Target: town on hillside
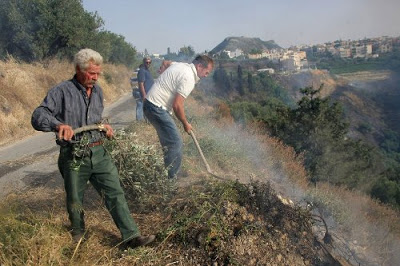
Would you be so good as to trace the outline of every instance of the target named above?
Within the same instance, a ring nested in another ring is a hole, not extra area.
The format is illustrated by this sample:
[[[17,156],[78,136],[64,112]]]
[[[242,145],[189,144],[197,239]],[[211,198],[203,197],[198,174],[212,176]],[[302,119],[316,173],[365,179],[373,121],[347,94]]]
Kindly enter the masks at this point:
[[[231,48],[223,49],[212,55],[216,57],[230,59],[247,59],[251,60],[262,59],[267,59],[278,65],[280,70],[292,72],[300,71],[306,69],[314,68],[316,66],[308,58],[316,58],[329,57],[345,59],[354,59],[358,58],[363,59],[378,58],[380,55],[392,52],[394,46],[400,46],[400,37],[392,37],[384,36],[375,38],[367,38],[359,40],[338,40],[322,44],[293,46],[286,48],[257,49],[253,49],[247,53],[239,48]],[[271,68],[258,69],[260,72],[265,71],[265,72],[274,73],[275,69]],[[164,59],[160,54],[152,54],[152,58]]]
[[[240,48],[233,51],[224,50],[220,53],[225,53],[230,58],[237,58],[244,57],[250,59],[258,59],[265,58],[270,60],[275,63],[279,63],[282,71],[294,71],[304,69],[308,69],[310,66],[306,55],[312,55],[315,57],[322,56],[327,54],[336,57],[344,59],[353,58],[377,58],[381,54],[389,53],[393,51],[393,46],[400,46],[400,37],[392,37],[382,36],[384,37],[372,38],[367,38],[360,40],[339,40],[322,44],[312,45],[293,46],[287,49],[281,48],[282,49],[275,48],[270,50],[266,49],[259,53],[251,54],[244,54]]]

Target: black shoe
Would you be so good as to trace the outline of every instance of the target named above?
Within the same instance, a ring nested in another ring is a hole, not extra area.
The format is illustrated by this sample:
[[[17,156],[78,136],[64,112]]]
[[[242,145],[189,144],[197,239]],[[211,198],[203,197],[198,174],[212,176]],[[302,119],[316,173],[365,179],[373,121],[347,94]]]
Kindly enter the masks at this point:
[[[126,247],[134,248],[147,245],[154,241],[155,239],[155,235],[150,235],[148,236],[139,236],[134,238],[130,240],[126,243]]]
[[[84,242],[86,240],[85,233],[86,232],[79,232],[77,233],[73,232],[71,233],[73,242],[77,244],[77,243],[81,241],[82,242]]]

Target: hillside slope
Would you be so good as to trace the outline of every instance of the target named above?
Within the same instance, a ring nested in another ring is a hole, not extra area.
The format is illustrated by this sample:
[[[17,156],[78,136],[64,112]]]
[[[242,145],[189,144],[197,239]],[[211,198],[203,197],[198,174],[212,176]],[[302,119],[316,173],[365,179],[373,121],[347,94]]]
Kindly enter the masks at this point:
[[[0,207],[0,220],[5,230],[0,229],[0,263],[7,265],[24,265],[30,262],[36,265],[44,265],[49,261],[57,265],[165,265],[169,264],[188,265],[334,265],[336,261],[314,234],[311,213],[279,195],[267,180],[289,179],[291,175],[301,173],[301,160],[297,160],[290,148],[284,147],[274,140],[266,138],[263,143],[251,138],[251,134],[242,131],[231,124],[216,123],[209,119],[213,109],[201,102],[197,103],[188,98],[188,114],[198,134],[198,139],[214,171],[220,178],[207,175],[194,145],[188,135],[183,135],[185,141],[183,176],[175,182],[163,181],[161,172],[154,173],[162,162],[157,136],[153,127],[145,123],[134,123],[117,135],[112,152],[122,178],[133,214],[144,234],[157,233],[156,242],[151,246],[133,250],[119,249],[118,233],[107,212],[102,205],[102,200],[91,187],[87,191],[84,205],[88,230],[86,242],[75,244],[70,241],[61,177],[57,176],[53,179],[36,177],[36,186],[20,194],[11,195]],[[239,135],[246,136],[246,141],[236,143]],[[257,149],[247,150],[253,144]],[[204,96],[194,93],[195,98]],[[284,185],[279,190],[286,191]]]
[[[0,61],[0,146],[13,141],[19,140],[35,133],[30,123],[31,114],[44,98],[48,90],[63,80],[71,79],[74,74],[74,68],[72,64],[66,61],[51,60],[47,62],[32,64],[22,63],[11,58],[6,61]],[[131,90],[129,79],[133,73],[127,67],[120,65],[105,64],[103,67],[103,75],[100,77],[99,82],[103,90],[106,105],[120,98],[121,95]]]
[[[302,158],[277,140],[261,134],[258,128],[243,128],[232,123],[232,118],[221,119],[219,100],[210,98],[201,86],[186,101],[188,119],[192,124],[204,153],[214,172],[224,180],[217,179],[207,174],[191,138],[182,131],[185,145],[182,176],[171,189],[158,175],[145,176],[143,172],[157,170],[162,163],[157,137],[151,125],[135,123],[128,128],[132,135],[118,140],[116,145],[125,149],[116,160],[122,177],[143,178],[141,183],[136,179],[131,180],[125,185],[133,214],[144,234],[157,232],[157,241],[152,246],[135,250],[119,250],[118,233],[107,212],[102,206],[102,200],[92,188],[87,192],[85,206],[88,228],[88,241],[75,245],[70,240],[61,178],[57,176],[50,177],[31,173],[37,181],[31,190],[11,196],[0,205],[0,263],[6,265],[72,265],[228,265],[336,265],[397,265],[400,261],[398,249],[399,245],[399,217],[397,213],[372,201],[367,197],[352,192],[322,184],[317,187],[309,187],[305,181],[307,177],[302,162]],[[142,170],[138,172],[133,171],[132,164]],[[210,80],[199,84],[210,86]],[[325,217],[326,227],[319,217]]]
[[[281,83],[288,88],[292,95],[298,100],[301,96],[299,88],[311,87],[318,88],[323,84],[323,88],[320,94],[323,97],[330,96],[334,101],[338,101],[343,105],[347,119],[350,126],[350,136],[359,139],[363,139],[372,144],[377,145],[386,131],[389,129],[400,132],[399,120],[400,112],[395,103],[400,99],[398,80],[395,74],[389,71],[375,71],[351,73],[340,75],[333,75],[326,71],[320,70],[312,70],[301,72],[286,76],[279,77]]]

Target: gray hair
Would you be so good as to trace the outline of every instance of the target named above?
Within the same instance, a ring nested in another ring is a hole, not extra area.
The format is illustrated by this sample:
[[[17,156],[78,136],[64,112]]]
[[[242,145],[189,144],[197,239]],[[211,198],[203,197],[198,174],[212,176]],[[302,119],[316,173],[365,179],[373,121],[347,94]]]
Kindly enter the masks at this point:
[[[77,66],[81,70],[86,70],[89,66],[90,62],[96,65],[101,65],[103,62],[103,57],[97,52],[91,49],[87,48],[86,49],[82,49],[77,53],[76,53],[74,57],[74,61],[75,69]]]
[[[147,60],[152,61],[151,57],[147,56],[143,58],[143,62],[144,64]]]

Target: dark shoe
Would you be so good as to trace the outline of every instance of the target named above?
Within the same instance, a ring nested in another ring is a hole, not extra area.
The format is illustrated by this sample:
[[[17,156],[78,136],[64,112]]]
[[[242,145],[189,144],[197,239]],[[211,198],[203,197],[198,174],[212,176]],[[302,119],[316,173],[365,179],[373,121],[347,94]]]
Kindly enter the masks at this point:
[[[82,242],[84,242],[86,239],[85,234],[84,232],[80,232],[78,233],[72,233],[72,238],[74,243],[76,244],[81,241]]]
[[[155,240],[155,235],[151,235],[147,236],[139,236],[134,238],[130,240],[126,243],[126,247],[134,248],[147,245],[148,244],[149,244]]]

